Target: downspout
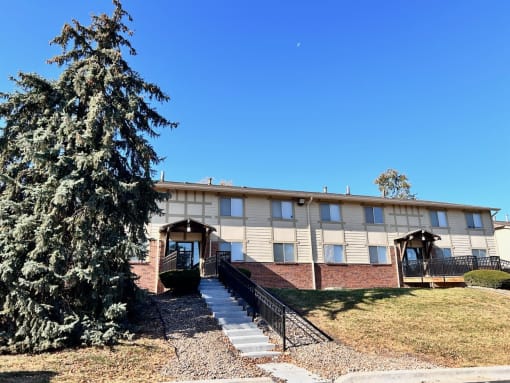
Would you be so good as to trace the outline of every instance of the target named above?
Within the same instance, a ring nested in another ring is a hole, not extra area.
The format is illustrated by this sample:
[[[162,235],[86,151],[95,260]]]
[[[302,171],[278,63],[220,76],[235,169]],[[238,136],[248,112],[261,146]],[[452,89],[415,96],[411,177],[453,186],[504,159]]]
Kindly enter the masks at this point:
[[[404,253],[406,248],[406,244],[403,245],[403,248],[400,243],[395,243],[394,241],[395,249],[396,249],[395,256],[395,263],[397,278],[397,282],[398,288],[401,288],[401,267],[399,267],[399,262],[402,266],[403,253]],[[403,279],[403,274],[402,277]]]
[[[307,216],[309,232],[310,247],[311,253],[311,258],[312,280],[312,289],[315,290],[317,289],[316,281],[314,253],[313,237],[311,221],[310,206],[313,200],[313,196],[311,196],[307,204]]]

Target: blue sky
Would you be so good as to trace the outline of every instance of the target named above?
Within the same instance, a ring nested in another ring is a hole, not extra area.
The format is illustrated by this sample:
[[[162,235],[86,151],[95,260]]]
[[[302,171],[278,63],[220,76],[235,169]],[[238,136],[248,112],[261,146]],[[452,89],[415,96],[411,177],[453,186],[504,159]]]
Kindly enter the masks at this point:
[[[505,0],[455,1],[440,0],[393,1],[215,0],[124,0],[124,6],[134,19],[129,25],[135,33],[131,40],[139,54],[129,62],[145,79],[157,83],[171,98],[171,102],[156,106],[161,114],[180,123],[179,129],[163,131],[153,143],[160,155],[166,158],[155,170],[164,171],[168,180],[195,182],[211,176],[215,182],[231,181],[234,185],[316,191],[327,185],[330,192],[344,193],[348,184],[353,194],[380,195],[373,179],[388,168],[395,168],[407,175],[419,199],[487,206],[501,208],[498,219],[510,213],[508,154],[510,143],[510,2]],[[111,12],[113,7],[108,0],[69,1],[20,0],[4,2],[0,16],[0,44],[3,54],[0,66],[0,92],[13,90],[7,77],[20,71],[33,72],[56,79],[59,69],[44,62],[59,52],[58,48],[47,44],[73,17],[88,25],[90,13]]]

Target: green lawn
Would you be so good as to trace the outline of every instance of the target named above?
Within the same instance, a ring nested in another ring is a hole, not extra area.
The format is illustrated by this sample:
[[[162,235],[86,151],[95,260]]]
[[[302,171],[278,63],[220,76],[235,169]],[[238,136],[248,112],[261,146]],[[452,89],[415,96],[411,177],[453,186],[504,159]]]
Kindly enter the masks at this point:
[[[304,314],[307,318],[334,338],[359,350],[375,352],[389,352],[414,354],[445,366],[477,366],[510,364],[510,298],[489,290],[466,288],[452,288],[450,289],[370,289],[327,291],[280,289],[271,290],[282,300]]]

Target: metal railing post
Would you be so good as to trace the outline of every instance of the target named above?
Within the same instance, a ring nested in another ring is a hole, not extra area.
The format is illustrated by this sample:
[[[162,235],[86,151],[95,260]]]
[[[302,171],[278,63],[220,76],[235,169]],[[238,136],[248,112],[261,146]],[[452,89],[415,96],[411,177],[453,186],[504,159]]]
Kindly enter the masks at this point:
[[[282,325],[282,329],[283,337],[282,335],[283,341],[283,351],[286,351],[286,337],[287,339],[286,332],[286,311],[284,306],[283,308],[283,316]]]

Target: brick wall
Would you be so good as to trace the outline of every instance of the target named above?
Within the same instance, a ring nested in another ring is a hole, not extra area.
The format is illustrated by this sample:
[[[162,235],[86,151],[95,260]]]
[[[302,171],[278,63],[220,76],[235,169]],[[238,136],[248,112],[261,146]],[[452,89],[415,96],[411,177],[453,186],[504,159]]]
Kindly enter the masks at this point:
[[[393,250],[390,253],[392,264],[373,265],[369,264],[340,264],[336,265],[324,264],[315,264],[316,285],[317,289],[334,288],[332,287],[346,288],[398,287],[398,279],[395,264],[395,255]],[[234,262],[234,266],[249,269],[252,273],[252,279],[257,283],[265,287],[286,288],[313,289],[312,268],[311,264],[286,264],[264,263]]]
[[[163,241],[150,241],[150,247],[147,261],[141,262],[131,262],[131,271],[139,277],[136,283],[140,288],[148,290],[149,292],[160,293],[164,291],[164,287],[159,280],[159,263],[164,251]],[[160,242],[160,253],[158,256],[158,242]],[[157,287],[155,286],[157,281]]]
[[[363,288],[386,287],[398,287],[398,280],[395,263],[395,255],[394,248],[390,248],[390,254],[391,264],[381,264],[377,265],[367,264],[316,264],[316,279],[317,287],[321,289],[338,287],[339,288]]]
[[[252,274],[251,278],[257,283],[265,287],[286,288],[313,289],[312,274],[312,268],[311,264],[288,264],[266,263],[234,262],[232,266],[241,267],[250,270]]]
[[[340,265],[316,264],[317,283],[317,287],[322,289],[331,288],[363,288],[386,287],[398,287],[397,278],[394,265],[374,265],[358,264]]]

